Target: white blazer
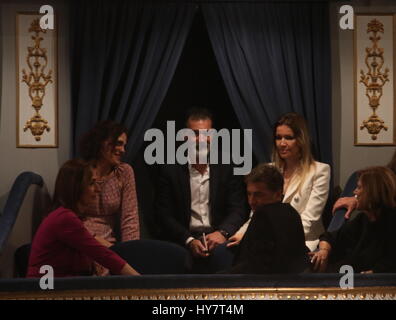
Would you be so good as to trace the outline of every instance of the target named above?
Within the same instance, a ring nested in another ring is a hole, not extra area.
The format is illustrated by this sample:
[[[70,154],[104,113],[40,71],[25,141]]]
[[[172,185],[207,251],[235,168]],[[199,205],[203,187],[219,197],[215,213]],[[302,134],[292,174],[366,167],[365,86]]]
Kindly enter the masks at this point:
[[[330,174],[330,165],[315,161],[305,178],[300,189],[299,193],[297,189],[300,181],[298,177],[293,178],[290,182],[283,199],[283,202],[291,204],[300,214],[304,229],[306,244],[311,251],[315,250],[319,242],[319,236],[325,231],[322,222],[322,214],[329,194]]]

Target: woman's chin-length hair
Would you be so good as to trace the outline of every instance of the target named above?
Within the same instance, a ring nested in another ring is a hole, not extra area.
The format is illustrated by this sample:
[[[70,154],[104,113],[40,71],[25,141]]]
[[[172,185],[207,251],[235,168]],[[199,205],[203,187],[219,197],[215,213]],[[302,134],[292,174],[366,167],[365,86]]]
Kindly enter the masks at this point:
[[[86,187],[87,187],[92,177],[91,167],[86,161],[79,159],[73,159],[66,162],[60,169],[57,176],[55,184],[55,189],[53,199],[53,210],[61,206],[71,210],[80,215],[78,204]]]
[[[377,218],[383,208],[396,208],[396,175],[390,168],[381,166],[374,166],[358,171],[358,175],[362,188],[362,192],[359,198],[359,208],[373,215]]]

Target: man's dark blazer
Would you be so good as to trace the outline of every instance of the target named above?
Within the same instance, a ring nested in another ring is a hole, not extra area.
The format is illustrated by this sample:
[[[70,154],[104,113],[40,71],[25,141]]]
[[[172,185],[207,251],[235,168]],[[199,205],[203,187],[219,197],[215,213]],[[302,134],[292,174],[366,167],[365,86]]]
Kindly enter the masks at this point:
[[[299,213],[289,204],[279,202],[265,205],[257,209],[253,215],[248,228],[241,242],[232,268],[228,273],[251,273],[255,274],[272,273],[300,273],[308,270],[310,266],[309,258],[307,254],[309,250],[305,244],[305,239],[303,227]]]
[[[176,165],[163,165],[160,171],[157,194],[157,207],[158,221],[162,236],[162,238],[184,245],[186,240],[191,236],[189,229],[191,214],[191,196],[190,179],[188,165]],[[231,165],[215,164],[210,164],[209,197],[211,224],[214,230],[223,230],[227,232],[231,235],[235,233],[239,228],[248,218],[248,208],[246,194],[246,188],[242,176],[233,175],[233,168]]]

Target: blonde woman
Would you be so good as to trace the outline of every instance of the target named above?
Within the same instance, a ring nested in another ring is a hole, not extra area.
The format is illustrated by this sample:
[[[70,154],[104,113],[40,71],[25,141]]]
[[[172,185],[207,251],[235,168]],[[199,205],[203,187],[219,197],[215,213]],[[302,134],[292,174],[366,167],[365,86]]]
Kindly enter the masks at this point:
[[[274,165],[279,169],[284,178],[283,203],[290,203],[300,214],[304,229],[306,244],[311,251],[315,250],[319,242],[319,237],[324,231],[321,216],[327,200],[329,191],[330,173],[330,166],[326,164],[315,161],[311,151],[311,143],[305,119],[297,113],[286,113],[277,121],[274,127],[273,153],[272,156]],[[233,246],[239,243],[243,236],[249,222],[246,223],[239,231],[230,238],[229,246]]]

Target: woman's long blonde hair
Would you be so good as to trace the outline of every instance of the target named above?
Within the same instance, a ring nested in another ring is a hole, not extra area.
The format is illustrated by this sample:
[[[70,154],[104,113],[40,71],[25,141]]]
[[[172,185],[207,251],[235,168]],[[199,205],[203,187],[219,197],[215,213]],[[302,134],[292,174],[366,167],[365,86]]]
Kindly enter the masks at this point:
[[[299,193],[303,181],[310,170],[312,165],[314,165],[314,159],[311,150],[311,141],[307,125],[305,119],[300,115],[292,112],[282,115],[274,125],[273,134],[273,141],[272,160],[277,168],[282,172],[284,168],[285,162],[279,155],[276,144],[276,131],[279,126],[283,125],[287,126],[292,130],[298,146],[300,153],[300,158],[299,165],[297,169],[292,178],[293,180],[296,176],[300,176],[300,182],[297,189]]]

